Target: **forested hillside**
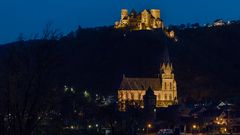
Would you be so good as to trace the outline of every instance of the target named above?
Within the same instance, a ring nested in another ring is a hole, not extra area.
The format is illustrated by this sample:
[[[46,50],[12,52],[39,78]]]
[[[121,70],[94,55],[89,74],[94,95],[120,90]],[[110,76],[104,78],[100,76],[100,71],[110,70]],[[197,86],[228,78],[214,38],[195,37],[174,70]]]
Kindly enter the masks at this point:
[[[6,66],[3,61],[9,57],[8,53],[19,53],[20,56],[24,54],[26,50],[32,52],[24,58],[33,57],[38,57],[35,52],[40,52],[36,50],[47,51],[46,55],[53,55],[55,59],[50,59],[58,65],[50,70],[56,74],[56,80],[54,80],[60,90],[65,85],[73,87],[79,90],[87,90],[100,93],[109,94],[116,94],[116,90],[120,83],[123,74],[130,76],[155,76],[159,73],[160,65],[163,61],[164,53],[167,46],[174,67],[174,71],[177,83],[179,96],[182,98],[187,98],[191,97],[197,100],[205,98],[226,98],[240,96],[240,60],[240,24],[232,24],[227,26],[217,27],[209,27],[187,28],[181,29],[177,27],[173,27],[178,39],[177,42],[167,38],[161,30],[151,31],[136,31],[116,30],[111,27],[105,27],[86,29],[80,28],[64,37],[58,40],[53,40],[45,41],[39,40],[21,41],[1,46],[1,73],[3,74]],[[11,48],[19,49],[22,51],[9,51]],[[47,56],[42,60],[48,60]],[[33,59],[34,62],[39,59]]]

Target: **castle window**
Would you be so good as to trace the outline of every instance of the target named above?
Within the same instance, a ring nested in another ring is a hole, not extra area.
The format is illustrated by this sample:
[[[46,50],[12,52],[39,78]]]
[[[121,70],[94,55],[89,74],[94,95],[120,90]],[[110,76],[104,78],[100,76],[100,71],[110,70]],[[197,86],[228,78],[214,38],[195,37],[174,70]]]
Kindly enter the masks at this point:
[[[167,83],[165,81],[164,85],[166,91],[167,88]]]
[[[165,94],[165,100],[167,100],[167,94]]]
[[[172,90],[172,83],[170,83],[170,90]]]

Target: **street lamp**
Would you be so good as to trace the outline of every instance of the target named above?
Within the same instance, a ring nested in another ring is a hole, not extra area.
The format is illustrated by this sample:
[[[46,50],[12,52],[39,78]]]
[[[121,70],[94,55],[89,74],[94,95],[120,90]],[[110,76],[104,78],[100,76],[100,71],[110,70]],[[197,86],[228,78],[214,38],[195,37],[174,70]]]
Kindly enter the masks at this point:
[[[195,124],[193,124],[192,128],[195,129],[197,128],[197,125]]]
[[[88,128],[91,129],[92,127],[92,125],[88,125]]]
[[[152,126],[151,124],[147,124],[147,135],[148,135],[148,129],[153,127]]]
[[[97,133],[99,133],[99,124],[95,124],[96,130],[97,128]]]
[[[198,127],[196,124],[193,124],[192,127],[191,132],[192,130],[192,134],[194,131],[195,133]]]

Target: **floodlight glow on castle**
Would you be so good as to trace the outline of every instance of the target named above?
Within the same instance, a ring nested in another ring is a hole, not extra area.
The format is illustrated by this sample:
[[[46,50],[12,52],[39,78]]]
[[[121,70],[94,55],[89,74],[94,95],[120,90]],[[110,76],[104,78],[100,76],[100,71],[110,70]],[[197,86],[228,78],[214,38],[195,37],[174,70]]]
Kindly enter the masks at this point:
[[[122,9],[121,12],[121,17],[120,21],[115,22],[115,27],[116,29],[123,28],[129,28],[133,30],[146,30],[159,29],[164,27],[163,22],[160,18],[160,11],[159,9],[155,9],[147,10],[146,9],[139,13],[138,13],[133,9],[128,15],[128,10],[126,9]]]

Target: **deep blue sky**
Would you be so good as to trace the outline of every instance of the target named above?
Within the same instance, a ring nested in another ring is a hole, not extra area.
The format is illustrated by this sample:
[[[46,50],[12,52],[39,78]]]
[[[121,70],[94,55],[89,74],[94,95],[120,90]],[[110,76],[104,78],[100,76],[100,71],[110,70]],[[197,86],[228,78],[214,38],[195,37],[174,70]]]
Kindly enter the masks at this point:
[[[221,18],[228,20],[236,19],[240,19],[240,0],[0,0],[0,44],[10,42],[16,40],[19,34],[23,33],[25,37],[29,37],[32,34],[41,33],[44,27],[48,23],[52,23],[57,28],[66,33],[77,28],[78,24],[84,27],[90,27],[108,25],[113,25],[116,20],[119,20],[121,8],[125,8],[130,9],[134,8],[138,11],[144,9],[158,8],[161,9],[161,17],[165,22],[165,24],[178,24],[192,22],[198,22],[202,23],[211,22],[216,19]]]

